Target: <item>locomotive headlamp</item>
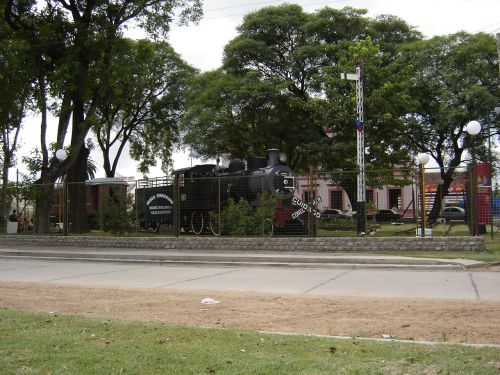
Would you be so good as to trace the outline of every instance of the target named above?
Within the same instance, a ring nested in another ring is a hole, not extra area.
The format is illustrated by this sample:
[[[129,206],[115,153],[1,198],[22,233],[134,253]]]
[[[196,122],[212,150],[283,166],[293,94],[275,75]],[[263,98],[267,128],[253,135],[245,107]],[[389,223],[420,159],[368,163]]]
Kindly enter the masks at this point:
[[[287,160],[287,156],[284,152],[280,152],[279,157],[280,162],[285,163]]]

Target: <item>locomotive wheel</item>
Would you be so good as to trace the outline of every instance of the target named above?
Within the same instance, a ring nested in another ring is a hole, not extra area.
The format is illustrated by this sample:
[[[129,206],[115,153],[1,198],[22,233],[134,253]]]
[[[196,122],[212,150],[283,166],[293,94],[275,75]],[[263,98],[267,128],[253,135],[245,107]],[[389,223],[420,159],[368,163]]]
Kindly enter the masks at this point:
[[[221,230],[220,225],[215,219],[214,217],[210,216],[208,220],[209,222],[209,229],[212,234],[217,236],[221,234]]]
[[[191,216],[191,230],[193,233],[198,235],[202,233],[204,228],[204,216],[202,212],[193,211],[192,215]]]

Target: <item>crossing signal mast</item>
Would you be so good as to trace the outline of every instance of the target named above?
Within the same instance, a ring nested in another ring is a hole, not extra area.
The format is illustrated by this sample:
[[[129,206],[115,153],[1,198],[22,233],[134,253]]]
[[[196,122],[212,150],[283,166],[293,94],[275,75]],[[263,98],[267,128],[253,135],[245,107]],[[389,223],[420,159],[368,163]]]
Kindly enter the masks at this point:
[[[356,207],[357,227],[357,231],[358,235],[364,235],[366,232],[366,206],[365,171],[365,152],[364,129],[364,103],[363,82],[364,78],[363,69],[363,65],[361,61],[358,61],[355,74],[349,73],[341,73],[341,78],[354,81],[356,82],[356,107],[357,117],[355,124],[357,131],[357,164],[358,168],[357,173],[357,203]]]

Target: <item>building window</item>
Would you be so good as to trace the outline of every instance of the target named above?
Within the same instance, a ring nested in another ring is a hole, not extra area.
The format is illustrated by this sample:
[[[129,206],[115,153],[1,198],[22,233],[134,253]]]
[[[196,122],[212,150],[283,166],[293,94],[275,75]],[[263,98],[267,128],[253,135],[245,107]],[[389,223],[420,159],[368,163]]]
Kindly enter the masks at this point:
[[[337,190],[334,190],[330,191],[330,208],[342,210],[343,208],[343,200],[342,191]]]

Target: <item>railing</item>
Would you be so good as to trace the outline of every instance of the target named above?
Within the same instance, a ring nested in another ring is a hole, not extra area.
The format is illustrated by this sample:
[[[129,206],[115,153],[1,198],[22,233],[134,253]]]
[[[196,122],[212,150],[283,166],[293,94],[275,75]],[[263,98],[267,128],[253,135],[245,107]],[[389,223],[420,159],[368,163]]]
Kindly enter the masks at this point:
[[[374,236],[459,235],[494,235],[500,222],[500,200],[492,196],[492,186],[488,171],[479,165],[475,169],[467,168],[459,169],[451,176],[442,176],[437,169],[426,169],[424,176],[415,169],[398,169],[378,171],[366,171],[366,226],[363,233],[359,233],[356,205],[356,173],[351,171],[311,173],[307,175],[281,175],[271,176],[256,173],[200,177],[177,175],[145,180],[126,182],[116,179],[101,179],[79,183],[63,183],[33,186],[31,196],[21,202],[16,233],[115,235],[154,236],[218,235],[227,236],[347,236],[370,235]],[[423,221],[427,230],[421,230]]]

